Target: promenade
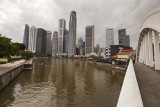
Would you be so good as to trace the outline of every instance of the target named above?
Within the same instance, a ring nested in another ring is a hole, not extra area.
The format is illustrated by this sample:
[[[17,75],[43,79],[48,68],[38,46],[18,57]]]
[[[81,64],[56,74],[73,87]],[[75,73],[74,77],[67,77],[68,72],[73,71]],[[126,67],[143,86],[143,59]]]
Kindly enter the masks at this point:
[[[20,61],[16,61],[13,63],[1,64],[0,67],[0,75],[1,75],[12,69],[17,68],[15,67],[19,66],[25,62],[25,60],[18,60]]]
[[[144,107],[160,107],[160,98],[159,100],[160,96],[160,71],[157,71],[143,64],[136,62],[134,65],[134,67],[138,83],[142,99]]]

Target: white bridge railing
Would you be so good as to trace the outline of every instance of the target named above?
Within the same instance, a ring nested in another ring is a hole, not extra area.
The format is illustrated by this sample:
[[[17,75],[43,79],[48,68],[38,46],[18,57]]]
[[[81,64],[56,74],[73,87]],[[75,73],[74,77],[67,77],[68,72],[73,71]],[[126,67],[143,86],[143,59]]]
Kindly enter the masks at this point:
[[[132,60],[130,60],[125,76],[124,80],[120,94],[117,105],[117,107],[143,107],[143,104],[141,96],[139,89],[139,88],[136,77],[135,72],[133,65],[133,64]]]

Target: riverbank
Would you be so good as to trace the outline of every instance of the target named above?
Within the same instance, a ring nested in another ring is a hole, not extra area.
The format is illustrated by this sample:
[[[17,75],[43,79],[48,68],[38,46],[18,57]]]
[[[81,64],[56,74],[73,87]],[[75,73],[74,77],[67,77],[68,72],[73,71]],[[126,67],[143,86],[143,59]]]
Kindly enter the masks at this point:
[[[119,65],[107,63],[100,62],[88,61],[87,60],[88,63],[95,64],[96,65],[105,67],[117,70],[126,71],[127,67],[126,65]]]

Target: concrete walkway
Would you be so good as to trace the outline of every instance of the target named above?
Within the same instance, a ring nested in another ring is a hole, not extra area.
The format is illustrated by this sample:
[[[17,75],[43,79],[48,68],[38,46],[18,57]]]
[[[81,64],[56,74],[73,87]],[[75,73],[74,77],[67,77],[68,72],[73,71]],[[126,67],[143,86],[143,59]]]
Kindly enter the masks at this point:
[[[160,107],[160,71],[157,71],[143,64],[137,62],[134,66],[137,79],[141,95],[144,107]]]
[[[20,61],[16,61],[13,63],[1,64],[0,67],[0,75],[1,75],[10,70],[11,69],[17,68],[16,67],[21,65],[21,64],[25,62],[25,60],[18,60]]]

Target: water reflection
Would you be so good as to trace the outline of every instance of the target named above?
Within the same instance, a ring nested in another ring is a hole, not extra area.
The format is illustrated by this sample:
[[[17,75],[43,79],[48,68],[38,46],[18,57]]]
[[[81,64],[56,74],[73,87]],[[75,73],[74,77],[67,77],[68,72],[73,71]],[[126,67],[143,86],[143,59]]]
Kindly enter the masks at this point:
[[[3,90],[0,93],[0,106],[30,106],[63,107],[73,107],[71,106],[78,107],[100,107],[98,106],[104,107],[108,106],[109,107],[115,107],[117,102],[120,91],[124,77],[124,72],[114,71],[101,67],[96,66],[92,64],[88,64],[88,63],[84,61],[61,58],[54,59],[48,58],[38,58],[34,63],[34,67],[33,71],[27,71],[23,72]],[[44,67],[39,64],[43,62],[45,65]]]

